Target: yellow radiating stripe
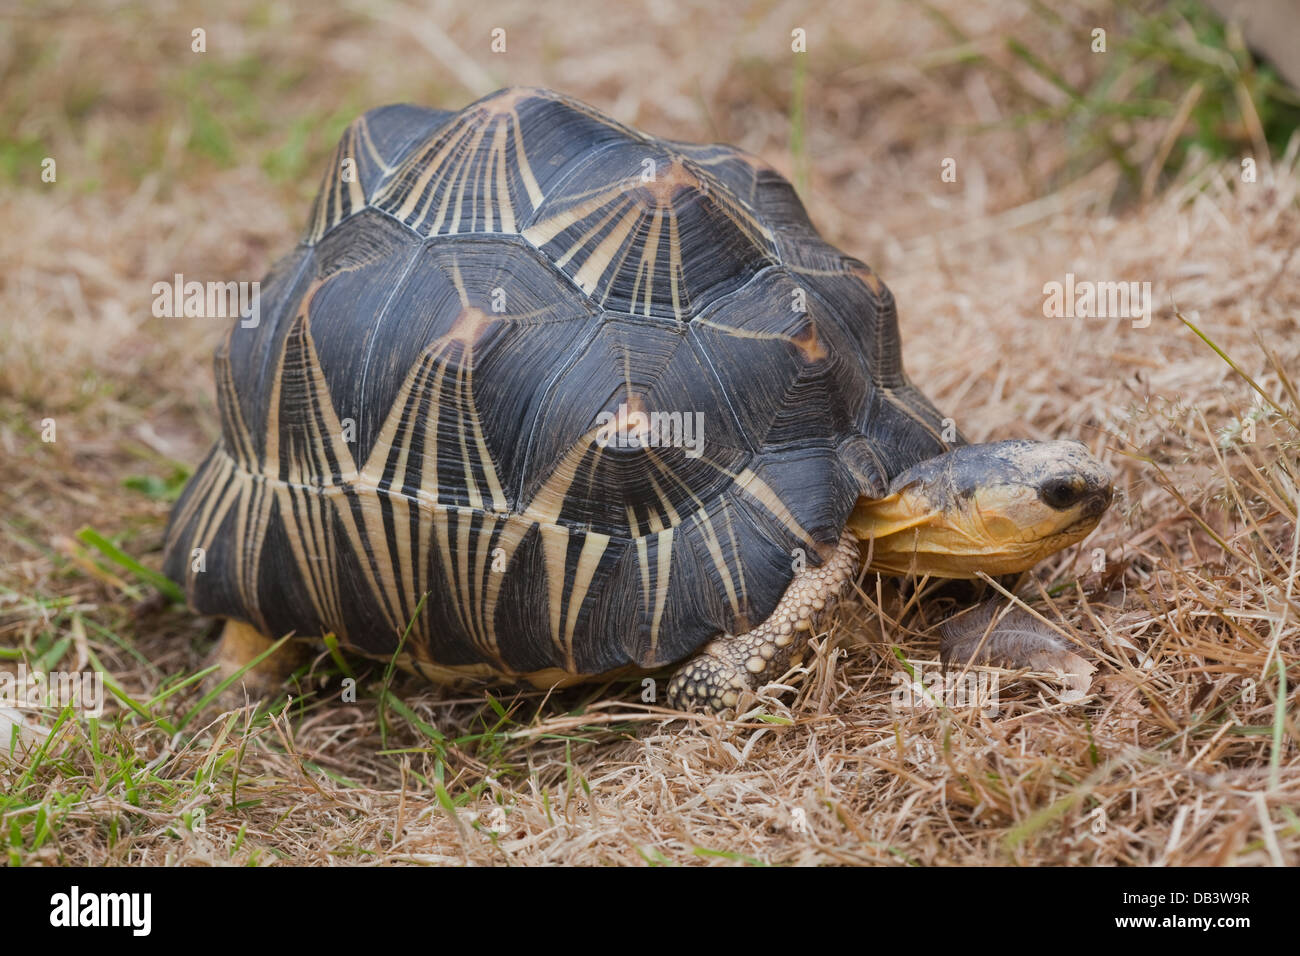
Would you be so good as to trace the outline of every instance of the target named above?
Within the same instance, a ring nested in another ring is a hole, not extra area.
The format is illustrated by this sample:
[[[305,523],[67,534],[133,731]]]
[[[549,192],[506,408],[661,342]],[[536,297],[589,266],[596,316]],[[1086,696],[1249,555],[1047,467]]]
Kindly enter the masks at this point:
[[[438,555],[442,566],[445,579],[454,591],[454,583],[456,579],[456,571],[451,564],[453,553],[451,546],[449,526],[450,522],[449,509],[444,510],[440,509],[436,516],[434,523],[437,536]],[[453,593],[442,597],[451,598],[464,630],[468,633],[469,629],[464,618],[463,612]]]
[[[412,366],[388,413],[367,459],[359,473],[359,479],[374,485],[379,485],[394,447],[397,432],[402,425],[403,412],[410,400],[410,393],[415,384],[424,374],[422,356]],[[409,455],[411,432],[417,423],[411,421],[408,425],[406,438],[401,447],[398,467],[395,473],[396,478],[405,490],[405,464]],[[430,429],[430,435],[436,430]]]
[[[354,483],[358,477],[358,471],[349,445],[343,438],[342,429],[331,401],[328,387],[308,323],[304,321],[302,331],[307,361],[308,377],[308,394],[314,405],[320,409],[324,433],[313,415],[308,417],[310,437],[314,450],[321,461],[325,463],[327,445],[339,465],[341,483]],[[325,476],[323,472],[311,474],[317,482],[321,482]]]
[[[650,316],[653,299],[654,270],[657,258],[663,219],[663,209],[657,206],[654,213],[642,255],[640,269],[644,271],[638,275],[638,286],[644,280],[643,297],[644,304],[643,315]],[[629,309],[635,313],[635,292]]]
[[[418,154],[414,154],[402,165],[405,170],[414,169],[423,159],[428,158],[427,164],[415,183],[411,185],[403,202],[396,213],[397,218],[406,220],[420,200],[431,179],[441,172],[441,167],[447,156],[451,154],[464,138],[469,130],[462,122],[434,132],[432,142]],[[376,202],[386,201],[403,188],[404,177],[398,174],[375,196]],[[438,151],[434,152],[434,145],[443,134],[447,137]],[[427,212],[427,208],[422,211],[419,218],[423,219]]]
[[[730,543],[731,553],[735,561],[735,567],[736,575],[739,579],[738,588],[741,604],[746,606],[748,601],[747,590],[747,583],[745,578],[744,565],[740,558],[740,548],[736,537],[734,523],[731,509],[725,506],[723,499],[719,497],[719,501],[724,503],[723,515]]]
[[[743,616],[741,610],[735,585],[730,568],[723,554],[710,517],[706,511],[700,511],[697,516],[697,520],[703,531],[705,542],[711,557],[722,579],[728,600],[732,608],[734,618],[738,620]]]
[[[548,585],[548,604],[552,638],[556,646],[562,653],[566,650],[562,639],[561,622],[561,612],[563,603],[568,539],[569,531],[558,525],[544,525],[539,528]]]
[[[571,486],[577,475],[577,469],[587,452],[589,442],[594,441],[599,429],[595,429],[578,440],[562,460],[553,470],[550,476],[522,511],[527,517],[544,525],[556,524]]]
[[[320,562],[309,561],[302,544],[303,530],[293,506],[295,494],[302,494],[302,510],[306,511],[311,506],[310,495],[302,493],[300,489],[275,481],[273,489],[279,508],[280,517],[293,560],[302,581],[308,592],[307,596],[318,613],[325,619],[325,606],[316,576]]]
[[[222,485],[213,487],[221,487],[221,494],[208,496],[198,514],[193,547],[202,547],[205,553],[211,551],[211,540],[225,518],[239,493],[234,477],[235,464],[227,459],[222,468]],[[192,556],[187,561],[187,593],[192,588],[194,571]],[[240,560],[237,553],[236,560]]]
[[[460,509],[448,509],[438,508],[435,513],[434,523],[436,528],[440,561],[450,593],[438,596],[451,602],[464,633],[474,639],[474,630],[465,601],[466,595],[462,587],[460,562],[464,555],[464,547],[465,531],[458,531],[458,548],[453,550],[450,540],[450,511],[456,510],[459,528],[465,528],[470,517]]]
[[[436,370],[430,387],[426,388],[424,394],[428,396],[431,407],[424,420],[434,427],[424,427],[425,445],[421,464],[420,497],[435,502],[440,502],[440,440],[438,424],[441,418],[441,398],[444,377],[448,366],[444,363],[435,362],[434,366]]]
[[[668,528],[658,534],[658,553],[656,589],[651,622],[651,660],[656,658],[661,620],[665,609],[670,579],[674,529]]]
[[[750,330],[697,317],[692,323],[694,325],[713,329],[719,332],[736,338],[763,341],[780,341],[792,344],[796,344],[790,335],[777,332],[762,332]],[[798,314],[792,312],[792,316]]]
[[[470,305],[469,295],[459,268],[459,259],[453,255],[451,264],[452,268],[451,278],[462,308],[468,308]]]
[[[321,214],[321,208],[326,187],[328,173],[328,169],[321,181],[320,187],[314,198],[305,239],[306,244],[313,245],[318,241],[319,237]]]
[[[376,165],[380,167],[385,177],[393,172],[396,167],[387,162],[376,145],[369,129],[368,122],[363,115],[358,121],[364,146]]]
[[[612,229],[590,254],[574,277],[577,284],[589,294],[593,292],[599,280],[609,266],[616,251],[623,246],[628,236],[641,217],[641,211],[633,206],[617,225]]]
[[[347,158],[351,158],[354,166],[354,176],[348,184],[349,188],[350,211],[354,213],[365,207],[366,201],[361,181],[359,157],[357,157],[359,138],[358,132],[355,125],[349,130],[348,139],[350,154]],[[341,163],[337,172],[341,177]]]
[[[383,522],[382,510],[377,497],[358,495],[364,529],[358,527],[348,499],[342,495],[337,511],[355,548],[359,564],[390,625],[397,629],[406,623],[397,621],[397,614],[402,605]],[[308,369],[307,382],[308,397],[320,411],[324,433],[316,423],[316,415],[309,416],[309,442],[317,457],[324,462],[326,446],[332,449],[341,471],[339,484],[345,487],[355,485],[359,477],[351,451],[343,440],[341,427],[329,398],[329,392],[308,325],[304,321],[302,329]],[[312,476],[327,489],[337,486],[330,482],[326,483],[323,469]]]
[[[681,518],[670,499],[663,491],[654,475],[648,475],[649,480],[657,498],[662,506],[662,510],[668,515],[670,526],[680,524]],[[663,528],[663,524],[658,514],[651,514],[651,527],[657,531]]]
[[[621,243],[621,253],[613,265],[612,276],[616,277],[623,274],[626,263],[629,257],[639,244],[634,237],[630,242],[626,240]],[[600,301],[603,305],[613,288],[613,278],[611,278]],[[644,220],[646,215],[642,212],[637,213],[635,226],[639,226]],[[634,313],[635,289],[635,284],[629,308],[629,313]],[[643,249],[639,254],[639,259],[645,258]],[[627,380],[627,385],[630,394],[631,383]]]
[[[651,583],[647,539],[643,536],[638,536],[634,538],[641,574],[642,593],[644,602],[648,606],[650,602],[650,589]]]
[[[243,493],[239,494],[235,506],[234,553],[236,557],[234,583],[244,607],[253,612],[255,617],[259,617],[255,594],[250,601],[247,583],[249,577],[248,566],[251,555],[260,554],[260,548],[255,550],[250,547],[247,537],[250,523],[249,516],[254,491],[251,482],[243,482],[244,488]]]
[[[540,247],[548,243],[565,230],[615,200],[626,196],[624,184],[615,184],[597,191],[585,201],[559,211],[550,217],[527,227],[523,233],[524,237],[534,245]]]
[[[266,626],[255,587],[269,509],[260,500],[253,502],[254,482],[250,473],[239,468],[234,460],[223,454],[217,467],[210,469],[192,493],[201,495],[205,503],[189,547],[201,547],[210,552],[210,541],[233,508],[235,524],[230,574],[243,607],[264,631]],[[185,576],[187,593],[193,593],[194,575],[192,556],[187,553],[185,557]],[[247,538],[250,527],[253,535],[253,543],[249,544]],[[219,494],[215,492],[218,479],[222,490]],[[215,573],[217,569],[208,567],[205,573]],[[249,520],[250,511],[255,512],[255,520]]]
[[[400,579],[397,592],[403,602],[402,609],[404,617],[408,618],[414,610],[414,605],[407,601],[408,597],[417,593],[419,586],[415,579],[413,565],[415,542],[411,541],[409,536],[410,516],[409,503],[410,499],[405,495],[400,476],[404,475],[406,458],[410,442],[404,444],[396,466],[397,490],[394,494],[392,483],[387,498],[392,509],[395,534],[400,538],[405,537],[408,547],[397,547]]]
[[[765,224],[756,218],[748,206],[733,199],[729,189],[722,183],[712,176],[707,177],[714,184],[710,191],[710,197],[716,197],[715,206],[728,217],[741,233],[755,246],[763,245],[765,240],[769,247],[773,240],[773,234]]]
[[[210,501],[216,479],[220,472],[231,466],[232,458],[224,447],[224,442],[219,438],[217,445],[218,452],[216,456],[208,460],[207,466],[201,469],[192,480],[193,486],[189,488],[183,504],[173,516],[167,532],[165,548],[169,551],[180,545],[182,531],[189,527],[200,505],[206,506]],[[188,544],[186,561],[187,569],[193,558],[189,554],[195,545],[192,538]],[[197,525],[194,530],[197,535]]]
[[[444,168],[444,173],[436,187],[431,189],[429,198],[415,223],[416,228],[421,228],[427,217],[435,196],[440,192],[442,197],[439,202],[437,217],[427,230],[430,235],[437,233],[445,220],[454,192],[452,186],[461,175],[462,170],[473,155],[473,150],[468,148],[461,151],[449,170]]]
[[[341,163],[346,150],[346,146],[349,136],[345,133],[335,150],[331,172],[331,193],[333,201],[333,212],[329,226],[338,223],[342,218],[342,200]]]
[[[582,251],[592,239],[602,231],[606,225],[615,219],[621,210],[628,203],[615,203],[610,205],[607,214],[575,239],[563,255],[556,261],[556,265],[563,268]]]
[[[493,185],[493,176],[499,144],[501,127],[500,123],[494,120],[492,124],[494,131],[492,144],[484,161],[481,184],[483,208],[483,223],[485,232],[494,232],[493,226],[494,220],[494,205],[492,193]]]
[[[581,608],[590,587],[601,558],[607,549],[610,539],[608,535],[587,531],[584,537],[577,564],[567,610],[564,642],[567,667],[572,671],[576,669],[573,652],[574,635]]]
[[[458,417],[460,445],[466,485],[474,507],[485,511],[483,499],[473,472],[473,464],[466,441],[466,427],[467,423],[472,434],[489,492],[492,498],[492,509],[497,512],[505,512],[508,507],[492,458],[487,446],[472,392],[472,365],[464,369],[462,402],[462,409],[468,413]],[[466,354],[472,356],[472,350]]]
[[[292,325],[282,344],[275,369],[272,376],[270,397],[267,407],[267,417],[264,435],[264,450],[261,470],[262,474],[279,479],[284,477],[280,472],[280,456],[279,452],[280,426],[281,385],[284,372],[284,363],[293,333]],[[322,286],[322,280],[317,279],[312,282],[304,294],[295,319],[295,323],[301,320],[305,323],[305,317],[316,292]]]
[[[739,487],[757,501],[782,523],[798,538],[810,546],[815,546],[815,541],[809,532],[800,525],[775,492],[752,471],[746,468],[736,476],[735,481]]]
[[[473,591],[471,585],[471,571],[470,536],[472,519],[462,515],[457,522],[457,547],[455,552],[456,566],[456,575],[452,583],[456,601],[461,610],[461,617],[465,624],[467,633],[476,644],[480,643],[473,615]]]
[[[261,559],[264,549],[266,535],[269,527],[273,500],[272,494],[263,481],[249,478],[250,492],[255,489],[256,505],[252,519],[252,543],[244,569],[245,577],[243,585],[246,605],[255,607],[259,625],[264,633],[269,630],[260,601],[257,586]]]
[[[469,452],[466,433],[466,417],[464,413],[466,406],[472,407],[472,398],[467,400],[465,396],[466,391],[465,382],[470,371],[462,364],[457,371],[457,397],[461,407],[457,416],[457,432],[461,457],[464,486],[468,492],[471,506],[479,511],[483,510],[483,500],[473,473],[473,465]],[[473,354],[467,350],[466,356],[469,357]]]
[[[508,515],[495,520],[500,532],[496,545],[504,551],[506,571],[497,572],[489,569],[483,585],[484,603],[486,607],[489,644],[494,652],[499,654],[499,643],[495,629],[495,613],[501,587],[519,546],[526,534],[532,528],[532,523],[515,515]],[[488,543],[490,548],[490,537]]]
[[[418,587],[422,593],[432,577],[432,563],[430,538],[433,530],[441,520],[441,511],[436,503],[436,490],[433,503],[427,497],[420,495],[415,498],[415,505],[421,513],[421,519],[417,523],[418,547],[416,553]],[[426,508],[432,512],[432,516],[427,518],[424,514]],[[431,595],[430,600],[434,600],[437,596]]]
[[[458,574],[452,584],[456,591],[456,600],[460,606],[460,617],[475,644],[481,644],[481,637],[474,626],[473,601],[473,586],[469,572],[469,526],[473,520],[463,515],[456,524],[456,535]],[[465,443],[465,380],[471,373],[463,364],[456,368],[456,394],[460,407],[456,416],[456,427],[460,440],[460,460],[464,475],[464,484],[469,493],[469,501],[474,510],[482,511],[482,497],[474,480],[469,450]],[[460,298],[461,307],[468,307],[469,299],[460,270],[460,262],[452,259],[452,281]],[[473,353],[467,349],[464,356],[473,363]]]
[[[241,482],[244,486],[243,493],[238,494],[235,504],[235,520],[233,553],[236,557],[235,566],[235,583],[245,607],[252,610],[257,602],[249,603],[245,591],[245,583],[247,576],[245,568],[249,555],[245,540],[250,502],[251,483]]]
[[[319,543],[319,550],[308,557],[323,583],[323,592],[329,603],[329,615],[327,619],[341,628],[343,624],[342,597],[339,579],[339,560],[334,544],[334,517],[338,509],[338,503],[325,495],[313,495],[300,489],[296,493],[303,502],[305,512],[316,519],[312,524],[312,535]]]
[[[478,129],[456,170],[448,184],[447,195],[452,191],[449,187],[451,182],[457,182],[456,192],[455,211],[448,232],[454,234],[458,233],[462,214],[466,186],[470,184],[473,164],[478,157],[481,146],[487,132],[487,124]],[[438,220],[430,232],[437,232],[444,218],[443,212],[446,208],[445,199]]]
[[[668,212],[669,220],[669,275],[674,317],[681,319],[682,311],[679,284],[679,278],[681,267],[681,254],[677,215],[671,207]]]
[[[337,151],[337,145],[335,151],[331,153],[330,162],[323,174],[313,210],[310,240],[312,244],[318,242],[325,232],[330,213],[330,205],[332,201],[333,169],[333,164]]]
[[[322,496],[296,486],[277,483],[275,490],[282,522],[300,578],[308,591],[308,597],[323,623],[341,626],[341,610],[337,596],[333,552],[325,543],[329,538],[329,524],[326,516],[329,505]],[[295,512],[295,502],[300,506]]]
[[[525,149],[522,136],[522,128],[517,112],[512,109],[511,113],[514,117],[514,137],[516,149],[516,166],[528,192],[531,204],[534,210],[540,205],[544,197],[534,176]]]
[[[496,645],[495,634],[490,617],[480,619],[477,613],[481,608],[490,613],[493,608],[482,608],[490,567],[492,537],[496,529],[498,520],[495,516],[484,514],[482,518],[482,526],[477,535],[474,550],[477,566],[471,570],[470,588],[483,645],[495,656],[500,653]]]
[[[196,535],[203,542],[198,546],[210,551],[210,542],[234,504],[240,492],[236,484],[238,477],[236,467],[233,462],[225,462],[222,467],[222,473],[219,485],[214,485],[214,489],[220,487],[220,493],[213,495],[202,503],[196,526]]]
[[[415,383],[424,376],[424,363],[422,358],[414,363],[392,405],[358,480],[379,487],[392,452],[397,431],[402,427],[403,417]],[[398,450],[388,497],[394,512],[394,521],[399,534],[409,534],[410,500],[419,496],[419,488],[409,492],[405,484],[415,422],[406,422],[405,437]],[[400,573],[411,586],[398,589],[403,599],[419,594],[425,572],[424,554],[428,539],[420,530],[415,541],[408,538],[411,548],[399,548]],[[407,616],[415,610],[409,602],[403,606]],[[424,522],[417,522],[418,529]]]
[[[484,510],[482,496],[473,474],[473,464],[466,441],[466,417],[473,436],[495,511],[504,512],[507,506],[493,459],[487,446],[473,394],[473,364],[474,354],[472,345],[464,344],[465,362],[458,368],[457,383],[457,397],[462,405],[457,420],[465,484],[474,507]],[[469,297],[457,262],[453,261],[453,282],[463,307],[469,307]],[[435,349],[440,350],[454,337],[454,332],[438,340],[425,354]]]
[[[349,541],[353,543],[358,562],[382,610],[392,627],[401,628],[407,622],[398,620],[398,614],[402,603],[399,595],[383,520],[382,509],[378,496],[357,494],[363,527],[357,525],[349,498],[341,494],[336,511],[344,523]]]
[[[492,500],[493,511],[504,512],[509,508],[496,469],[495,463],[488,448],[478,412],[471,389],[469,395],[470,424],[477,445],[480,461]]]
[[[229,416],[233,427],[237,458],[246,465],[255,464],[255,448],[251,432],[244,419],[237,395],[237,388],[234,380],[233,365],[230,357],[234,333],[240,326],[235,323],[226,334],[224,346],[225,359],[222,363],[222,378],[217,384],[219,389],[219,401],[225,414]]]
[[[512,233],[516,231],[516,226],[513,207],[513,199],[510,194],[506,168],[507,152],[505,140],[508,122],[499,123],[494,148],[496,161],[497,187],[499,211],[503,232]]]

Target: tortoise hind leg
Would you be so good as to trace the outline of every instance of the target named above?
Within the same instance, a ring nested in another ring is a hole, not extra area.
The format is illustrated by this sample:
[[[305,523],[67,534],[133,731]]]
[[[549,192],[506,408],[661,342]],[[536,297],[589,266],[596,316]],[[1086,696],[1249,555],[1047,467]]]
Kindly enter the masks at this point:
[[[276,642],[247,623],[232,618],[226,620],[215,654],[215,662],[219,668],[214,678],[222,682],[272,646]],[[252,698],[270,697],[278,693],[286,681],[306,660],[305,650],[298,642],[290,641],[277,651],[243,673],[227,692],[236,691],[242,683]]]
[[[784,672],[794,652],[808,642],[818,617],[836,601],[855,574],[859,560],[858,541],[852,533],[846,531],[831,558],[818,567],[806,569],[795,577],[770,617],[756,628],[739,635],[727,634],[715,639],[674,673],[667,690],[669,705],[679,709],[703,709],[716,712],[735,706],[743,689],[754,689]]]

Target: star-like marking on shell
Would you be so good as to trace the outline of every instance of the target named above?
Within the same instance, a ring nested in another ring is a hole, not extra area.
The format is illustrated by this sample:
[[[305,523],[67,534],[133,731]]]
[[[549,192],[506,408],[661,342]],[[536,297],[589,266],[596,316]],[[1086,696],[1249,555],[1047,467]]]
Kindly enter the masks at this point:
[[[706,192],[709,186],[702,178],[691,171],[681,157],[673,156],[664,172],[659,172],[651,179],[639,182],[639,187],[653,202],[642,207],[651,210],[655,207],[666,207],[671,206],[678,193],[684,191]]]
[[[821,361],[828,357],[829,353],[818,333],[814,322],[810,318],[800,330],[790,337],[790,341],[798,350],[805,361],[811,364]]]

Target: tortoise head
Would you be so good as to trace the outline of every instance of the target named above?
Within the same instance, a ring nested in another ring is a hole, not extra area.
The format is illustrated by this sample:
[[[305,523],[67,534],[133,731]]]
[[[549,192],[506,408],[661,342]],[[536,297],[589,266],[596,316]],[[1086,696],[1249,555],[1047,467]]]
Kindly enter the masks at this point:
[[[1080,442],[1011,440],[985,444],[965,445],[917,464],[895,477],[885,497],[859,499],[848,525],[861,540],[872,542],[872,568],[887,573],[931,574],[942,577],[972,578],[979,572],[995,575],[1021,572],[1046,557],[1088,536],[1112,501],[1112,475],[1110,469],[1091,455]]]

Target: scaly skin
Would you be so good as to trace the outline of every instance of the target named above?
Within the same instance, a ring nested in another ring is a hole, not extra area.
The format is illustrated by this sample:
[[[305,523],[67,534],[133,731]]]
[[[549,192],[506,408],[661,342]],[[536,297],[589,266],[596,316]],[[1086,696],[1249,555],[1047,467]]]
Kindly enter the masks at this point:
[[[769,618],[757,627],[740,635],[727,634],[715,639],[677,670],[670,681],[667,692],[669,705],[678,709],[704,709],[716,712],[735,707],[743,690],[756,688],[784,673],[793,654],[805,644],[814,632],[814,625],[835,603],[855,575],[859,562],[858,538],[846,530],[829,560],[819,567],[807,569],[796,576]]]

